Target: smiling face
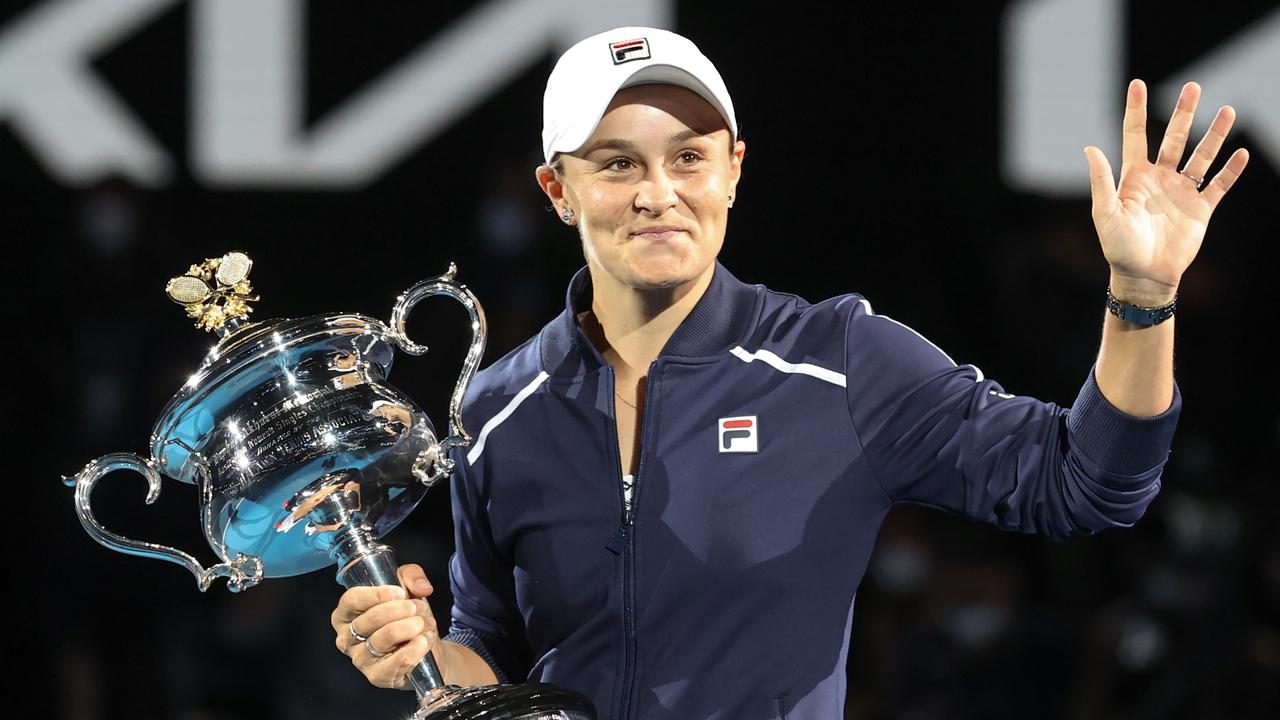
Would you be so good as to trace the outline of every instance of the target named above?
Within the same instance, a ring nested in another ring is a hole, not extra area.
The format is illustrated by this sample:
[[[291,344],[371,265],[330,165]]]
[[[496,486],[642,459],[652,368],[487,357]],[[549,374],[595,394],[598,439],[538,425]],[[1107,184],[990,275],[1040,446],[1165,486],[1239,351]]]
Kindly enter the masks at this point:
[[[682,286],[709,277],[725,236],[729,197],[735,194],[746,144],[740,140],[730,149],[731,134],[722,116],[696,92],[675,85],[641,85],[618,91],[593,134],[574,154],[561,154],[562,172],[556,174],[543,165],[537,178],[559,213],[572,208],[597,292],[615,289],[652,290]]]

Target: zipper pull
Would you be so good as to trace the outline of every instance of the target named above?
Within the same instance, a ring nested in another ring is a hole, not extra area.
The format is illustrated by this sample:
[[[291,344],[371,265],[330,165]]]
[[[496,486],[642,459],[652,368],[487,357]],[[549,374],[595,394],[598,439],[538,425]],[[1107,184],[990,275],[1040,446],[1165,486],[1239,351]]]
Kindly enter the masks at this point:
[[[616,555],[621,555],[625,547],[626,535],[626,524],[620,526],[616,532],[610,537],[605,547],[612,553]]]

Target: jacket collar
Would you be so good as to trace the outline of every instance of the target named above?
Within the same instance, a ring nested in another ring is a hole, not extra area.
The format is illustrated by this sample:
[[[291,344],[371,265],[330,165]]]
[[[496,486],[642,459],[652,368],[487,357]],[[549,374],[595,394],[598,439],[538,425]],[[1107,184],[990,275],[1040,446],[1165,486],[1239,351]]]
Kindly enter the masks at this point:
[[[726,351],[745,336],[756,312],[757,287],[740,282],[717,260],[708,288],[659,354],[659,358],[690,358],[712,356]],[[541,344],[543,366],[549,373],[577,375],[607,364],[601,354],[591,343],[577,321],[577,314],[590,308],[592,297],[592,285],[589,270],[585,265],[575,273],[567,289],[565,310],[543,330]]]

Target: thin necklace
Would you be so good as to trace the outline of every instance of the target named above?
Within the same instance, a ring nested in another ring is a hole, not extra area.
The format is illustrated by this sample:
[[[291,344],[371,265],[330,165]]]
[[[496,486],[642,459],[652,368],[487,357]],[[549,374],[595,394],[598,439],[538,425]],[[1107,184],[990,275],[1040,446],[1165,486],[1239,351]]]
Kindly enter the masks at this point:
[[[578,319],[585,331],[586,327],[586,322],[589,319],[598,325],[598,321],[595,321],[594,313],[588,310],[578,314]],[[615,389],[615,396],[627,406],[638,411],[637,405],[628,400],[624,397]],[[600,328],[602,334],[604,329]]]

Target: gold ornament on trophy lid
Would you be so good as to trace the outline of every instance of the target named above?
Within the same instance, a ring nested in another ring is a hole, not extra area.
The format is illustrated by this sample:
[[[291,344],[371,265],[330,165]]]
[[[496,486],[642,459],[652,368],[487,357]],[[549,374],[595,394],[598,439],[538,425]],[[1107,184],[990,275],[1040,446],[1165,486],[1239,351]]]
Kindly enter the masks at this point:
[[[219,258],[206,259],[203,263],[195,264],[183,275],[172,278],[166,285],[165,291],[172,300],[185,306],[188,316],[196,319],[195,327],[211,332],[223,332],[230,329],[228,323],[245,319],[253,311],[248,303],[257,301],[248,278],[253,261],[243,252],[230,252]]]

